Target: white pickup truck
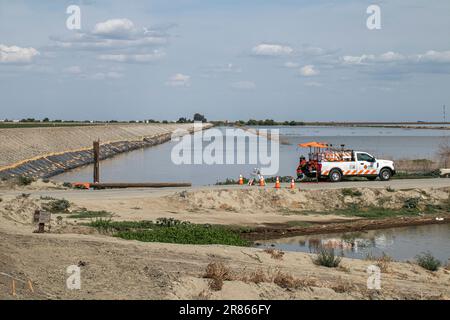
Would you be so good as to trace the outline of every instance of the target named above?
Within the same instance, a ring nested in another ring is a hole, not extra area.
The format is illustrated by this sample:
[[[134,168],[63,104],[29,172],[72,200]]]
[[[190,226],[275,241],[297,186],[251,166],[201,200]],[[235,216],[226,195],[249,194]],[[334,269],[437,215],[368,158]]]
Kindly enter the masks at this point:
[[[345,177],[356,176],[365,177],[370,180],[374,180],[378,177],[384,181],[389,180],[395,173],[394,161],[377,159],[367,152],[347,150],[337,151],[324,151],[319,153],[309,154],[310,160],[300,159],[300,163],[297,169],[297,176],[301,181],[305,176],[310,177],[327,178],[332,182],[339,182]]]

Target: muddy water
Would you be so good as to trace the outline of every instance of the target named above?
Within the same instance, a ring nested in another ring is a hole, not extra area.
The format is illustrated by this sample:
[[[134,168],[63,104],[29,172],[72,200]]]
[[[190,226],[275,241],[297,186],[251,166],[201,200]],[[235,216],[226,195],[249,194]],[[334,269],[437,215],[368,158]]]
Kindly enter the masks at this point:
[[[399,261],[414,260],[415,256],[423,252],[429,251],[444,264],[448,263],[450,258],[450,224],[442,224],[440,225],[435,225],[415,226],[349,233],[302,236],[286,238],[261,242],[256,246],[261,247],[271,247],[285,251],[316,252],[317,248],[323,246],[335,249],[338,254],[342,254],[346,257],[364,259],[367,255],[380,256],[384,253]]]

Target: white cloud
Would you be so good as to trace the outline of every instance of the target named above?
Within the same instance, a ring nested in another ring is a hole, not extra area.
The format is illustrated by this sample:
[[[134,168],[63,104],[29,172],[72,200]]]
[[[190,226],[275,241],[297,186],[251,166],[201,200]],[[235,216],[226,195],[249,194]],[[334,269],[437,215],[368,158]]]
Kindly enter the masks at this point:
[[[404,55],[390,51],[382,54],[377,55],[373,54],[365,54],[358,56],[350,56],[350,55],[341,57],[342,63],[346,65],[365,65],[377,63],[395,63],[395,62],[412,64],[423,63],[450,63],[450,51],[438,51],[430,50],[425,53],[419,54]]]
[[[274,57],[279,56],[284,56],[292,54],[295,51],[291,48],[292,47],[275,44],[262,43],[252,48],[252,51],[254,55],[261,56],[270,56]]]
[[[99,60],[119,62],[142,63],[146,63],[156,61],[164,57],[165,53],[159,50],[155,50],[151,53],[139,54],[105,54],[97,56]]]
[[[301,65],[298,63],[293,62],[287,61],[289,62],[284,63],[284,67],[289,68],[297,68]]]
[[[165,56],[163,47],[167,45],[169,36],[165,30],[161,29],[136,28],[134,24],[130,19],[123,19],[113,19],[97,23],[92,31],[72,33],[67,37],[62,37],[54,36],[50,37],[54,42],[54,46],[60,49],[67,50],[67,49],[76,50],[86,53],[92,52],[100,52],[95,55],[96,59],[115,62],[144,63],[150,63],[162,58]]]
[[[379,55],[369,54],[364,54],[360,56],[343,56],[342,59],[343,63],[349,65],[362,65],[371,63],[384,62],[398,62],[403,61],[407,59],[407,57],[395,52],[390,51]]]
[[[242,90],[252,90],[256,88],[256,84],[254,82],[250,81],[239,81],[231,84],[231,87],[235,89]]]
[[[306,65],[300,69],[300,75],[307,77],[318,75],[320,73],[319,71],[315,69],[314,65]]]
[[[115,72],[99,72],[92,75],[89,75],[88,78],[95,80],[102,80],[111,79],[113,80],[118,79],[123,77],[123,74]]]
[[[190,85],[190,76],[179,73],[177,73],[169,78],[169,80],[165,83],[167,86],[178,87],[189,87]]]
[[[27,64],[32,62],[34,58],[40,54],[37,50],[31,47],[27,48],[24,48],[16,46],[7,46],[0,43],[0,63],[9,64]]]
[[[120,19],[112,19],[102,22],[96,24],[92,32],[93,34],[97,35],[113,37],[118,37],[127,36],[131,34],[135,30],[133,22],[131,20],[124,18]]]
[[[432,50],[428,50],[425,54],[421,54],[417,55],[417,59],[418,61],[427,62],[446,63],[450,63],[450,51],[444,51],[440,52]]]

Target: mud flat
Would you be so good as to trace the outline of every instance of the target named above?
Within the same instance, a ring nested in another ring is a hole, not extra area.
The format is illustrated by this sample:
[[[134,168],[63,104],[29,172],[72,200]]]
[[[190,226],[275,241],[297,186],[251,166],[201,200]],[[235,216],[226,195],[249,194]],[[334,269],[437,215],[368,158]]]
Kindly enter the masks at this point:
[[[45,178],[56,175],[68,170],[88,164],[93,162],[92,144],[94,140],[101,139],[100,156],[101,160],[112,157],[117,154],[155,145],[168,141],[175,130],[180,129],[190,132],[194,131],[194,124],[109,124],[104,126],[61,127],[51,128],[24,128],[0,129],[0,177],[8,177],[25,176],[33,178]],[[204,124],[203,129],[210,128],[212,124]]]

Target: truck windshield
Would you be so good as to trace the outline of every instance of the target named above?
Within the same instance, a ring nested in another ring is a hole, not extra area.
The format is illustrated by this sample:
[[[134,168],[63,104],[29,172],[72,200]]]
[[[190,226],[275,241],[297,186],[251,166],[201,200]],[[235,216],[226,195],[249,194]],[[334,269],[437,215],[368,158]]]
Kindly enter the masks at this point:
[[[372,162],[373,160],[373,158],[369,155],[365,153],[358,153],[357,156],[357,160],[359,161],[363,161]]]

